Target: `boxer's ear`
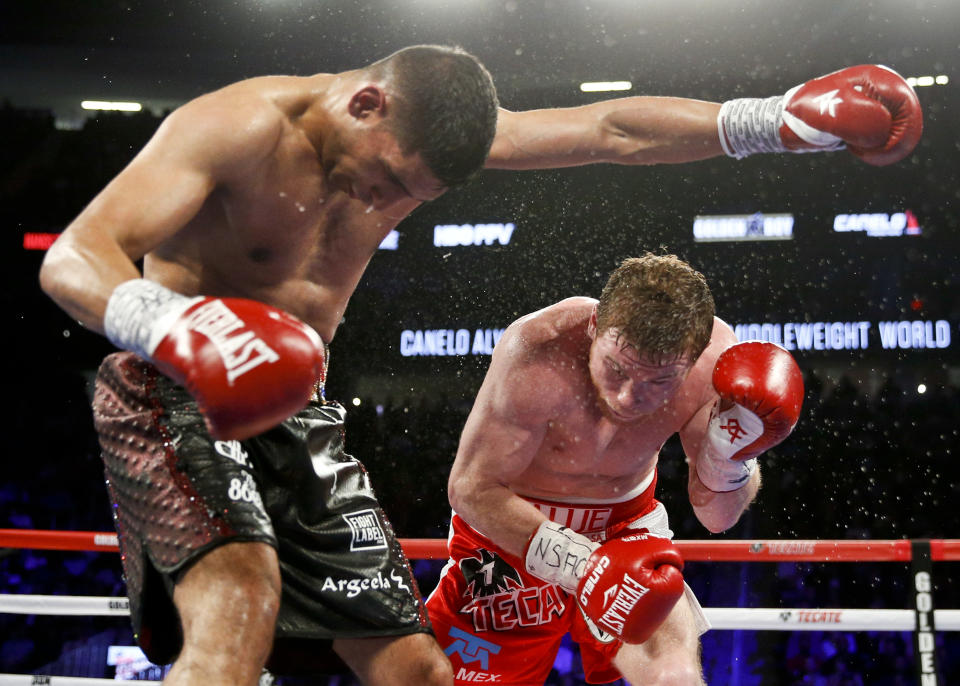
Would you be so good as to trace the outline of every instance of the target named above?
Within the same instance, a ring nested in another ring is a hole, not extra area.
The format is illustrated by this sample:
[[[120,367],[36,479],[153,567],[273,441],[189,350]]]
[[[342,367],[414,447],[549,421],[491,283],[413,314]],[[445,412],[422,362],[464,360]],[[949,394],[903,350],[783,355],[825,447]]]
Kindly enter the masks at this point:
[[[348,104],[348,110],[351,116],[358,119],[364,119],[376,115],[384,116],[386,112],[386,93],[380,86],[373,84],[368,84],[355,92],[351,97]]]
[[[590,339],[595,340],[597,332],[597,307],[598,306],[594,305],[590,318],[588,322],[587,334]]]

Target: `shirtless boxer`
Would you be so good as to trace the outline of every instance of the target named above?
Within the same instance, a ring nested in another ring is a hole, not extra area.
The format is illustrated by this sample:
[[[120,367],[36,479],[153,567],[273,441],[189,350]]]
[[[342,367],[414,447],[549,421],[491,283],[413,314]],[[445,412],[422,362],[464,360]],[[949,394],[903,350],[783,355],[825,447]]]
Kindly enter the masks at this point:
[[[453,662],[456,683],[542,684],[565,632],[579,643],[588,683],[605,683],[622,677],[632,684],[703,684],[698,637],[708,626],[697,601],[682,579],[682,560],[672,544],[666,512],[654,496],[659,450],[677,432],[689,464],[688,494],[696,516],[713,533],[732,527],[756,494],[761,480],[755,456],[786,438],[798,419],[803,393],[802,375],[788,352],[770,343],[738,343],[731,327],[714,317],[713,299],[703,276],[674,256],[647,256],[625,260],[611,276],[599,300],[572,297],[517,320],[504,331],[465,427],[449,480],[449,496],[454,512],[449,543],[451,557],[427,606],[438,640]]]
[[[361,69],[335,74],[249,79],[200,97],[171,113],[141,152],[77,217],[49,251],[41,271],[41,286],[68,314],[129,352],[109,356],[101,367],[94,403],[138,641],[156,663],[176,659],[167,683],[253,684],[266,660],[281,674],[329,644],[366,683],[450,683],[450,664],[432,640],[407,563],[357,461],[342,451],[343,407],[310,397],[326,363],[322,342],[331,341],[357,283],[382,239],[412,210],[482,167],[536,168],[604,162],[651,164],[778,149],[835,149],[844,140],[872,163],[888,163],[911,152],[920,131],[914,94],[899,77],[878,67],[861,67],[815,80],[794,93],[790,102],[736,101],[737,107],[669,98],[630,98],[565,110],[498,113],[491,79],[472,57],[446,48],[416,47]],[[839,89],[836,108],[823,115],[810,103]],[[817,135],[798,144],[796,118]],[[762,110],[773,114],[754,125],[743,120]]]
[[[148,657],[160,665],[175,659],[166,684],[255,684],[270,654],[270,668],[281,674],[326,666],[312,663],[328,643],[367,684],[450,683],[449,663],[433,641],[413,576],[360,464],[343,451],[344,408],[312,396],[325,371],[324,341],[329,343],[367,263],[389,231],[417,206],[480,170],[494,135],[497,109],[496,91],[486,70],[469,54],[446,48],[414,47],[360,70],[302,78],[275,76],[242,81],[192,101],[170,115],[142,151],[86,208],[49,251],[41,271],[41,286],[72,316],[128,351],[106,357],[98,375],[93,408],[120,540],[135,632]],[[143,258],[143,279],[134,264]]]

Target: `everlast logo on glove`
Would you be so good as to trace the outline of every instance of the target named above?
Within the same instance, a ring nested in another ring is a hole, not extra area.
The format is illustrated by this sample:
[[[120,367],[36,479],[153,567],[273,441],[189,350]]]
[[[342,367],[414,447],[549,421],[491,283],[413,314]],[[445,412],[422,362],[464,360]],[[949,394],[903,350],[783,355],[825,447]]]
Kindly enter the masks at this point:
[[[232,336],[246,324],[220,300],[212,300],[193,311],[189,317],[188,328],[207,337],[214,346],[221,358],[227,371],[227,379],[230,386],[240,376],[263,363],[272,363],[279,360],[280,356],[262,340],[256,337],[254,333],[248,330]]]
[[[683,562],[679,553],[668,539],[645,532],[619,538],[613,538],[600,545],[589,558],[585,574],[578,585],[576,597],[585,617],[599,628],[626,643],[639,644],[647,640],[670,613],[685,591],[682,573]]]
[[[175,382],[185,387],[195,399],[209,431],[218,440],[244,440],[275,426],[306,406],[314,392],[315,382],[323,376],[326,361],[323,343],[315,331],[291,314],[257,301],[240,298],[187,297],[146,279],[135,279],[119,284],[110,297],[104,319],[104,328],[112,342],[156,365],[158,369]]]
[[[597,623],[618,635],[623,635],[625,621],[641,598],[650,590],[625,573],[611,605],[605,611]]]

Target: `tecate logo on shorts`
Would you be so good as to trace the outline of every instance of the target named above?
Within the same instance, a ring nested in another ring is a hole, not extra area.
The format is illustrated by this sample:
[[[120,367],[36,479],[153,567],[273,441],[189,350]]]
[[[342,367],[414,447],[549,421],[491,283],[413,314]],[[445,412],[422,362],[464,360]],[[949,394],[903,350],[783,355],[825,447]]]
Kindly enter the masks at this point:
[[[501,593],[474,598],[460,608],[459,612],[470,616],[475,630],[479,632],[494,631],[509,631],[517,626],[528,627],[548,624],[563,615],[566,606],[564,601],[565,593],[554,585],[548,584],[541,586],[529,586]]]

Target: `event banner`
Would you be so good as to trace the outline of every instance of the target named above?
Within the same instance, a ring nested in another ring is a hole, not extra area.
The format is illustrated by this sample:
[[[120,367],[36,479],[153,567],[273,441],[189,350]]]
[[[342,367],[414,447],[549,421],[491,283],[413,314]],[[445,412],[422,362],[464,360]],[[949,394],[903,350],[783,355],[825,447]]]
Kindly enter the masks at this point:
[[[944,319],[932,320],[823,321],[811,322],[763,322],[737,323],[731,325],[740,341],[761,340],[776,343],[791,351],[874,350],[925,350],[951,348],[953,331],[957,324]],[[441,328],[405,329],[400,332],[399,350],[402,357],[490,355],[504,328],[471,328],[450,326]]]

